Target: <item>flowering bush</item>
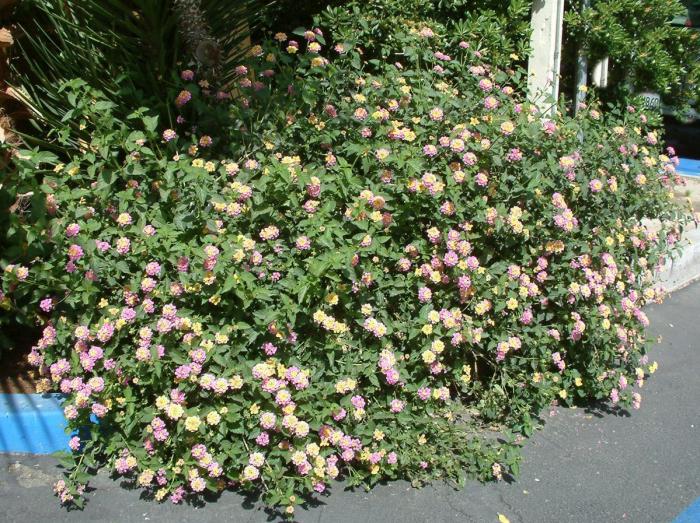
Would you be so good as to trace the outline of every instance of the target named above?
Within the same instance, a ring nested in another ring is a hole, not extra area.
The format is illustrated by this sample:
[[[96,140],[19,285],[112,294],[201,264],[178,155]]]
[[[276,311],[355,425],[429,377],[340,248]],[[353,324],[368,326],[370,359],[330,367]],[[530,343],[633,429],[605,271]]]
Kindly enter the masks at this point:
[[[514,61],[508,56],[516,53],[524,60],[528,56],[532,0],[514,0],[507,2],[496,0],[453,0],[449,2],[436,2],[429,0],[352,0],[326,9],[320,13],[322,23],[332,28],[334,38],[352,38],[363,43],[363,55],[384,59],[392,59],[403,53],[404,37],[395,28],[418,24],[427,25],[436,33],[448,33],[453,37],[469,41],[471,46],[488,49],[490,65],[498,65]],[[283,3],[277,3],[280,7],[299,12],[298,4],[291,9]]]
[[[467,42],[439,38],[429,27],[408,28],[400,37],[406,50],[402,62],[365,64],[355,41],[326,42],[320,30],[281,34],[253,49],[232,92],[217,91],[190,69],[181,72],[182,88],[172,96],[180,127],[165,130],[142,108],[123,122],[111,116],[111,104],[79,80],[65,87],[74,109],[66,116],[91,132],[93,140],[64,162],[47,152],[22,150],[16,158],[20,178],[46,196],[47,223],[26,221],[26,230],[47,244],[44,258],[4,267],[3,288],[9,299],[33,299],[46,325],[29,360],[41,370],[40,391],[56,389],[66,393],[65,414],[74,430],[68,476],[55,487],[62,502],[79,502],[88,472],[103,466],[134,481],[158,500],[179,500],[232,486],[263,491],[267,502],[292,508],[306,493],[323,492],[334,477],[370,485],[384,478],[490,478],[518,472],[518,442],[531,433],[538,411],[555,401],[567,405],[598,398],[638,408],[645,378],[657,368],[646,356],[644,303],[663,298],[652,274],[679,238],[681,213],[671,202],[675,157],[661,151],[653,120],[632,107],[606,114],[593,103],[575,118],[544,115],[522,97],[523,70],[499,70]],[[660,218],[661,228],[655,232],[641,223],[642,217]],[[507,441],[499,444],[483,427],[495,428]]]

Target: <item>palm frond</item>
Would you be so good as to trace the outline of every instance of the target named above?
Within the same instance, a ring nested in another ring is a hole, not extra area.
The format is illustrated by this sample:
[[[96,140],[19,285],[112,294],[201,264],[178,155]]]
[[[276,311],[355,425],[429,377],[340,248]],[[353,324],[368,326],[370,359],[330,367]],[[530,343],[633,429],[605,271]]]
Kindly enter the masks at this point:
[[[83,78],[90,86],[100,90],[127,114],[137,107],[146,105],[160,113],[166,121],[169,117],[168,86],[173,74],[181,64],[196,63],[197,59],[183,37],[183,22],[175,6],[177,0],[25,0],[19,6],[17,48],[20,54],[12,62],[14,88],[23,94],[26,103],[35,112],[37,119],[50,128],[58,126],[68,109],[64,95],[59,90],[60,84],[75,78]],[[230,65],[246,53],[250,32],[258,27],[262,13],[276,0],[200,0],[192,3],[198,4],[212,39],[217,45],[220,59],[217,69],[217,84],[226,85],[232,74]]]

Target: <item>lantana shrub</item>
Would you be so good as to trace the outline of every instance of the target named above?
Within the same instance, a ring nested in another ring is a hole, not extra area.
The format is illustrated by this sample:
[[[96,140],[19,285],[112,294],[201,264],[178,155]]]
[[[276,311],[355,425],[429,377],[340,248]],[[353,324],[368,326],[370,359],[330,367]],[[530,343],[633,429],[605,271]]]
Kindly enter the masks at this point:
[[[44,196],[48,219],[26,222],[27,231],[47,245],[46,257],[4,267],[3,288],[7,300],[32,299],[45,327],[29,359],[40,370],[39,390],[66,393],[65,413],[73,430],[67,476],[55,486],[61,501],[80,503],[88,473],[103,467],[134,482],[157,500],[181,500],[232,487],[262,492],[267,502],[285,507],[289,515],[306,494],[323,493],[334,478],[368,486],[387,478],[407,478],[418,484],[430,479],[498,478],[518,471],[518,443],[531,432],[539,411],[554,402],[571,405],[596,399],[638,408],[645,379],[657,367],[646,355],[644,304],[663,299],[652,276],[679,238],[682,212],[673,205],[674,151],[662,151],[654,119],[633,107],[605,112],[591,103],[573,119],[560,112],[542,112],[523,97],[523,72],[489,66],[487,50],[437,36],[428,26],[403,32],[404,59],[398,63],[364,62],[356,42],[326,42],[320,29],[279,35],[252,49],[249,62],[237,66],[238,84],[220,91],[192,70],[184,70],[172,101],[178,124],[166,129],[143,108],[122,123],[111,115],[112,105],[79,80],[65,86],[74,110],[66,116],[92,132],[93,140],[63,162],[49,152],[25,149],[15,157],[20,180]],[[643,218],[659,219],[656,230],[643,225]]]

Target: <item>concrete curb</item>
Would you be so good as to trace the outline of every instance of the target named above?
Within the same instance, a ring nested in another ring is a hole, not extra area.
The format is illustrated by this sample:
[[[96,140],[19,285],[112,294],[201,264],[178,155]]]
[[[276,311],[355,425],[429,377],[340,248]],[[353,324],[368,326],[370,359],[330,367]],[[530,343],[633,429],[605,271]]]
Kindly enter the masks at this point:
[[[672,522],[674,523],[697,523],[700,519],[700,498],[699,498],[691,505]]]
[[[68,450],[68,441],[69,437],[66,433],[67,421],[64,416],[62,405],[63,394],[0,394],[0,452],[42,454],[49,454],[61,450]]]
[[[656,276],[657,281],[663,285],[669,291],[675,291],[680,289],[700,278],[700,229],[694,228],[685,231],[681,241],[687,242],[680,255],[674,259],[669,259],[665,265]]]

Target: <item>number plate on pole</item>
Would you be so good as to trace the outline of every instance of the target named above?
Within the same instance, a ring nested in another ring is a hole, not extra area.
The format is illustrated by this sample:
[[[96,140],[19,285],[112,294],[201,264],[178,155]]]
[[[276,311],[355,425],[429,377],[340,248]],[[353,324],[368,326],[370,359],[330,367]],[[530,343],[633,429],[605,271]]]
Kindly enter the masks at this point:
[[[644,92],[639,94],[644,100],[644,104],[647,110],[659,112],[661,111],[661,99],[659,94],[651,92]]]

